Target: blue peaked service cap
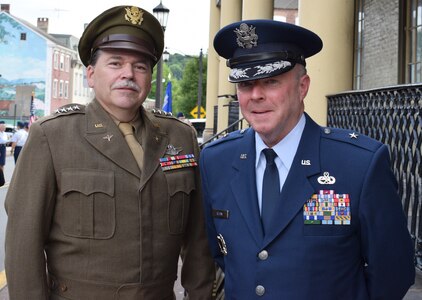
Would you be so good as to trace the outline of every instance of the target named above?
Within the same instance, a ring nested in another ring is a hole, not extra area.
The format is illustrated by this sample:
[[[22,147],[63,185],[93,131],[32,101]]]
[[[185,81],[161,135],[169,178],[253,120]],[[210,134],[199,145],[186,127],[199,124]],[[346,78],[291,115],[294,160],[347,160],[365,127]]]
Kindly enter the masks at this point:
[[[222,28],[216,35],[214,39],[214,47],[217,53],[227,60],[227,65],[231,70],[229,77],[229,82],[237,82],[260,79],[275,76],[286,72],[290,70],[298,63],[306,66],[305,59],[317,53],[322,49],[323,43],[319,36],[313,32],[302,27],[287,23],[266,19],[258,19],[256,20],[245,20],[230,24]]]

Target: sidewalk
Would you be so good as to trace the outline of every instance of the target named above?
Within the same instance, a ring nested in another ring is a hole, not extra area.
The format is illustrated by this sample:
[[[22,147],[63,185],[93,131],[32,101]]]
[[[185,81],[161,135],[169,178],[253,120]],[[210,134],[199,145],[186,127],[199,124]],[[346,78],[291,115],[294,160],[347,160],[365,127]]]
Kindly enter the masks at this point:
[[[416,270],[415,284],[410,288],[404,299],[405,300],[421,300],[422,298],[422,272]]]
[[[407,294],[404,298],[403,300],[422,300],[422,273],[418,271],[417,271],[415,280],[415,284],[410,288]],[[178,280],[175,285],[176,300],[182,300],[183,298],[183,290],[180,284],[180,281]],[[0,300],[9,300],[7,288],[7,286],[1,290],[0,291]],[[179,262],[179,266],[180,268],[180,264]]]

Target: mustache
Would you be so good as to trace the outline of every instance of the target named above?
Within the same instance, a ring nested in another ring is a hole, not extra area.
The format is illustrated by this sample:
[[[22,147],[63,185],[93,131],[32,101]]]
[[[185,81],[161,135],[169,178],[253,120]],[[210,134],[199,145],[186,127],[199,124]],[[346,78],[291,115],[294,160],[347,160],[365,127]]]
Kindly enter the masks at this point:
[[[115,83],[110,87],[113,89],[123,88],[127,88],[127,87],[135,90],[138,92],[142,91],[141,90],[141,88],[134,82],[130,80],[123,80],[125,81],[120,81]]]

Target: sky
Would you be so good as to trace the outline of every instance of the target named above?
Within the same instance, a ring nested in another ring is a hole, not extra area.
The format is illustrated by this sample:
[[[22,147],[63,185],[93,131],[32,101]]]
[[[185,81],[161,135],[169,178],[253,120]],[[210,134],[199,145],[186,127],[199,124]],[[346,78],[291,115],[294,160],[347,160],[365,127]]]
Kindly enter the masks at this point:
[[[62,34],[71,34],[79,39],[83,31],[84,24],[89,22],[102,12],[114,6],[123,5],[135,5],[140,7],[151,13],[154,7],[158,6],[161,0],[142,0],[134,1],[126,0],[125,2],[114,0],[38,0],[34,1],[14,0],[3,0],[1,4],[10,4],[10,13],[15,16],[31,23],[36,26],[38,17],[49,18],[49,33]],[[170,10],[168,21],[165,33],[165,45],[170,53],[178,53],[186,55],[199,55],[200,49],[206,54],[209,44],[209,18],[210,0],[162,0],[162,4]]]

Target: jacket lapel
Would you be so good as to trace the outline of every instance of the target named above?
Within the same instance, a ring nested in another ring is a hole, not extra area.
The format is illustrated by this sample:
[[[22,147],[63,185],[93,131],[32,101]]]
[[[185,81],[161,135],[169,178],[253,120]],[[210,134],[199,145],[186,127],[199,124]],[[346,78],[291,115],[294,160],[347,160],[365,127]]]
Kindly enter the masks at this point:
[[[95,99],[86,107],[86,140],[103,155],[124,169],[136,176],[140,177],[141,173],[132,154],[129,147],[120,131],[112,119]]]
[[[242,139],[234,156],[233,167],[237,172],[230,183],[232,191],[240,211],[251,234],[254,238],[258,246],[261,245],[263,238],[263,232],[260,217],[256,190],[255,171],[255,132],[250,128],[245,134],[244,138]]]
[[[273,216],[270,227],[267,231],[264,240],[264,246],[269,243],[281,233],[302,208],[304,204],[315,191],[309,180],[310,177],[320,172],[320,163],[319,159],[320,155],[320,127],[306,115],[306,124],[294,159],[290,170],[283,187],[280,200]],[[302,162],[309,161],[310,165]]]
[[[137,138],[142,138],[142,143],[144,150],[144,167],[142,171],[141,182],[141,188],[146,183],[155,171],[159,166],[159,159],[165,155],[169,141],[167,133],[161,131],[159,124],[153,121],[150,114],[143,109],[141,111],[141,116],[143,120],[143,125],[142,136]]]

